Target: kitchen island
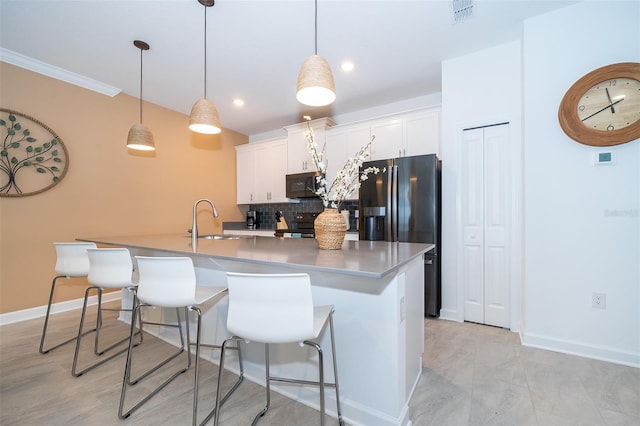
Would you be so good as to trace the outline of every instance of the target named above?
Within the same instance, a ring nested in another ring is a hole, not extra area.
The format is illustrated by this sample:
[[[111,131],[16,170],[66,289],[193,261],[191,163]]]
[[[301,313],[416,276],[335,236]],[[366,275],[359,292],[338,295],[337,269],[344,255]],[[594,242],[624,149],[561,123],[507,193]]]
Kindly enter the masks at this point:
[[[410,423],[408,402],[420,376],[424,337],[424,271],[423,254],[433,248],[433,244],[391,243],[376,241],[345,241],[341,250],[318,250],[316,240],[263,237],[243,237],[219,239],[198,239],[194,248],[188,235],[138,236],[79,238],[79,240],[96,242],[100,245],[128,247],[133,255],[190,256],[194,261],[199,284],[218,285],[226,281],[226,272],[277,273],[307,272],[310,276],[315,304],[334,304],[336,345],[343,417],[349,424],[404,425]],[[273,347],[271,354],[272,375],[299,377],[314,381],[317,377],[317,370],[308,360],[314,353],[295,345]],[[228,304],[225,298],[203,308],[203,341],[220,343],[227,335],[224,325]],[[243,351],[246,379],[264,384],[264,358],[262,345],[249,343]],[[318,409],[318,389],[285,384],[271,387],[286,396]],[[326,392],[326,412],[335,416],[334,392]],[[205,357],[217,363],[219,355],[218,351],[203,351]],[[174,312],[160,310],[153,319],[168,319]],[[178,338],[168,331],[161,337],[176,344]],[[333,381],[329,364],[325,370],[326,381]],[[232,370],[238,364],[230,358],[225,364]],[[326,334],[322,341],[323,348],[330,348]]]

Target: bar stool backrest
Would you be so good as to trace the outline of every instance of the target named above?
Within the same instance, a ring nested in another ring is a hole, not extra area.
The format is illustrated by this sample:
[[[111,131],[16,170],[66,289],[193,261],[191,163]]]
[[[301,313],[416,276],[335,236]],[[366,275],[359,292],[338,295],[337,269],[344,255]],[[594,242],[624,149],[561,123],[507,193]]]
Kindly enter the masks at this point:
[[[138,267],[139,276],[137,296],[142,303],[162,307],[181,307],[193,305],[196,301],[196,277],[192,259],[188,257],[158,257],[136,256]]]
[[[228,272],[227,276],[229,293],[229,306],[227,324],[227,329],[233,334],[248,340],[264,343],[275,343],[298,342],[314,338],[314,309],[309,274],[254,274],[234,273]]]
[[[96,248],[87,250],[90,266],[88,276],[88,282],[93,285],[103,288],[121,288],[132,285],[132,279],[133,265],[129,250],[125,248]]]
[[[95,243],[80,242],[54,242],[57,258],[55,268],[56,274],[69,277],[78,277],[87,276],[89,269],[89,260],[87,252],[87,249],[95,248],[97,247]]]

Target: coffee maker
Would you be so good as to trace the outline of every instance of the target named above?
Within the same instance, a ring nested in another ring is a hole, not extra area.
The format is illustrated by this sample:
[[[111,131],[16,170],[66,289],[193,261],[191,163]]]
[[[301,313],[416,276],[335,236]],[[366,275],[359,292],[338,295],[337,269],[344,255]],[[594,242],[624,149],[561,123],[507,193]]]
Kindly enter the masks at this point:
[[[256,229],[257,221],[257,212],[253,210],[248,210],[246,216],[246,220],[247,228],[250,229]]]

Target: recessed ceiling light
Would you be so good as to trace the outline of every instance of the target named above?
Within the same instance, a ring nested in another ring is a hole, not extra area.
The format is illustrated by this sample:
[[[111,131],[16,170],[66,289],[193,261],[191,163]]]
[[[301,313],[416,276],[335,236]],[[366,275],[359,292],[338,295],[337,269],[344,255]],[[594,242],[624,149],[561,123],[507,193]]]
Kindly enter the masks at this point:
[[[341,64],[341,69],[345,72],[349,72],[353,71],[354,67],[354,66],[353,62],[347,61],[346,61]]]
[[[233,100],[233,104],[238,107],[241,107],[245,105],[245,103],[243,99],[237,98]]]

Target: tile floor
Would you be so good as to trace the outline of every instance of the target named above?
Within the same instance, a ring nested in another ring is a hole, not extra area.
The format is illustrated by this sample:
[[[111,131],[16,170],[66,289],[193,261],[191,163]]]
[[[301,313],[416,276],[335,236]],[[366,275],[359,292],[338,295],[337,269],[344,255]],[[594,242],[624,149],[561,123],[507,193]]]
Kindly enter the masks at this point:
[[[640,425],[640,369],[520,346],[518,335],[500,328],[430,319],[426,322],[424,370],[410,405],[410,417],[414,426],[501,425]],[[0,327],[0,425],[186,425],[190,423],[191,391],[192,375],[186,374],[125,421],[120,421],[116,415],[122,377],[122,362],[113,361],[79,378],[73,378],[69,372],[73,354],[73,345],[68,345],[45,355],[37,353],[42,320],[38,319]],[[222,425],[248,425],[265,400],[262,387],[246,381],[223,408]],[[274,393],[271,411],[260,421],[260,425],[319,425],[318,412]],[[202,371],[200,417],[204,416],[210,407],[209,400],[215,391],[216,366],[204,361]],[[78,314],[71,312],[55,316],[60,334],[75,331]],[[165,343],[151,339],[157,353],[168,348]],[[122,324],[116,324],[117,332],[126,331]],[[336,419],[327,418],[327,425],[337,424]]]
[[[462,324],[443,320],[426,320],[425,353],[423,357],[423,373],[411,403],[411,418],[416,425],[640,425],[640,369],[522,346],[517,334],[503,329],[469,323]]]

